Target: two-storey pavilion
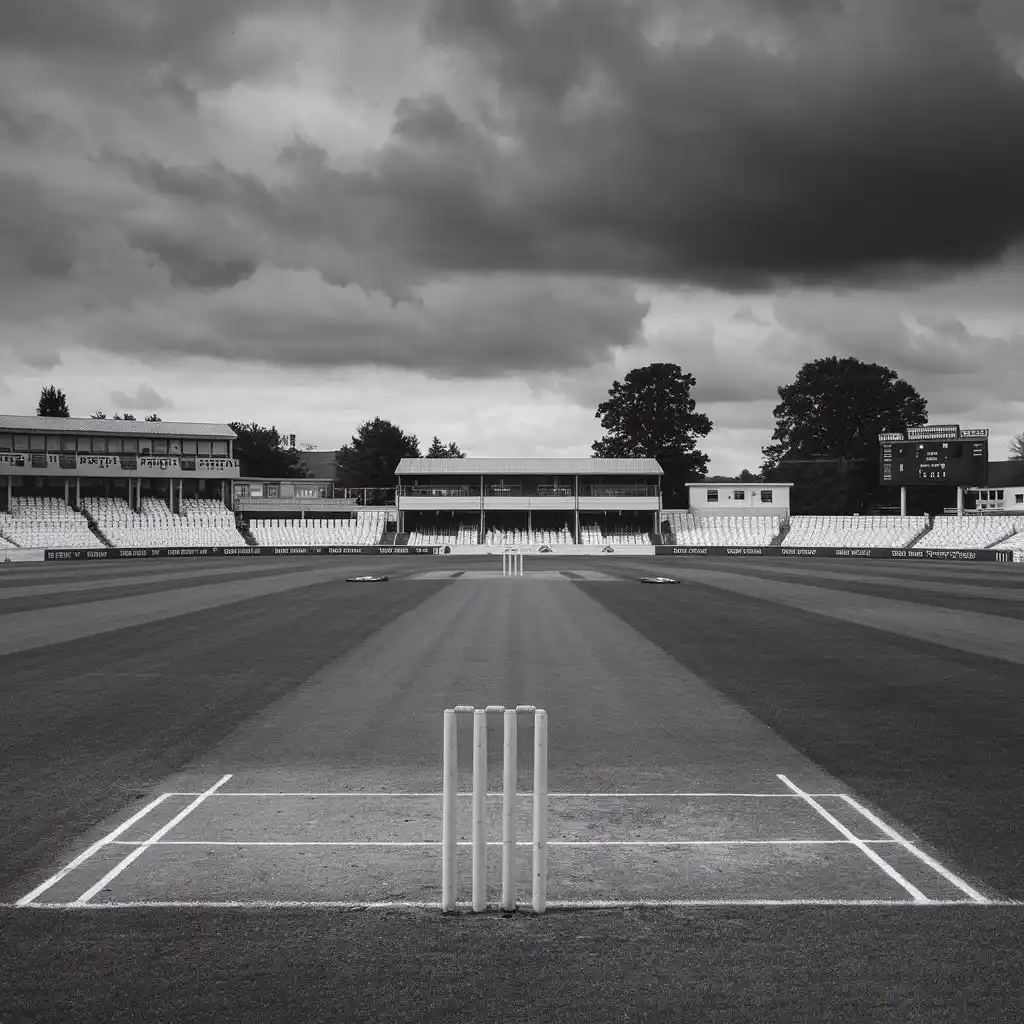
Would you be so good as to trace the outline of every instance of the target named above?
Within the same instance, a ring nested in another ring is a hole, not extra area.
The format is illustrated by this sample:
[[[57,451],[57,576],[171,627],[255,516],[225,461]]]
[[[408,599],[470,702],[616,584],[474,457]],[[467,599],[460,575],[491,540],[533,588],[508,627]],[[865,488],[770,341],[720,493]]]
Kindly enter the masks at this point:
[[[177,513],[184,497],[208,497],[227,502],[227,482],[239,478],[239,465],[233,454],[234,431],[226,424],[0,415],[0,502],[9,510],[12,496],[44,495],[61,498],[78,508],[82,497],[124,497],[132,508],[139,509],[142,496],[158,496]]]
[[[492,525],[503,528],[511,524],[530,533],[539,529],[568,527],[575,541],[579,542],[582,519],[629,519],[639,524],[644,531],[659,531],[662,469],[655,459],[545,458],[475,458],[449,459],[405,458],[397,466],[398,485],[396,499],[400,533],[415,531],[417,522],[447,514],[462,521],[477,520],[481,539]]]

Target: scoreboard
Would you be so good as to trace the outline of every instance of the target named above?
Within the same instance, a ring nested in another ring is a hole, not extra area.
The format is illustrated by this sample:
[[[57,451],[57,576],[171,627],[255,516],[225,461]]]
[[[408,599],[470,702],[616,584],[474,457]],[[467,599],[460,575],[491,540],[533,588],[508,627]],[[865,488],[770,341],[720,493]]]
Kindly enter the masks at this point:
[[[988,464],[988,430],[961,430],[957,427],[922,427],[909,429],[904,433],[881,434],[880,483],[895,486],[929,485],[982,486],[987,482]]]

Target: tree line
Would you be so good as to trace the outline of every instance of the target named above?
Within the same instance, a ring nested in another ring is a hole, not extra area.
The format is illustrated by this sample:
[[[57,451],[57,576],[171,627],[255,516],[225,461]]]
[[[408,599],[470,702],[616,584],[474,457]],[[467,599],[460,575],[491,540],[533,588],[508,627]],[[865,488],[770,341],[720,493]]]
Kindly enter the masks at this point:
[[[927,401],[891,368],[849,357],[826,357],[803,364],[792,383],[777,388],[780,401],[774,408],[775,428],[757,474],[745,468],[736,482],[785,482],[794,484],[791,500],[794,513],[857,513],[892,502],[891,489],[879,485],[879,433],[927,423]],[[655,363],[632,370],[614,383],[595,413],[605,434],[591,445],[594,458],[655,458],[664,470],[662,485],[665,508],[687,506],[687,483],[732,479],[707,476],[708,456],[697,446],[714,428],[709,417],[698,410],[692,392],[697,379],[674,363]],[[361,424],[349,442],[334,452],[333,475],[337,486],[355,488],[386,488],[395,486],[395,469],[401,459],[422,457],[418,438],[379,416]],[[302,454],[273,427],[234,422],[229,424],[238,436],[233,448],[243,477],[299,478],[313,475]],[[66,395],[52,385],[41,392],[37,415],[69,417]],[[428,458],[465,458],[457,443],[434,436],[424,456]],[[1024,461],[1023,432],[1011,441],[1010,458]],[[115,413],[114,419],[133,420],[135,416]],[[92,418],[107,418],[98,410]],[[154,412],[146,421],[159,421]]]

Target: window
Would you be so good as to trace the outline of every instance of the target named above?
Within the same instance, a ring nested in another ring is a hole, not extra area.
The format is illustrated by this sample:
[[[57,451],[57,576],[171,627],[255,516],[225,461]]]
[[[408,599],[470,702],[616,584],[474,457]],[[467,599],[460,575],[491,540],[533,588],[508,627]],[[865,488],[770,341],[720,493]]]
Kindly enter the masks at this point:
[[[93,454],[104,454],[106,451],[106,438],[101,436],[99,437],[93,437],[91,440],[91,446]]]
[[[197,453],[197,448],[196,441],[185,439],[182,443],[182,454],[195,456]]]
[[[227,457],[227,442],[223,440],[216,440],[212,442],[212,455],[216,457]]]
[[[0,452],[12,452],[12,435],[6,434],[0,434]]]
[[[107,450],[108,454],[120,454],[122,451],[122,438],[107,438]]]
[[[1020,493],[1015,495],[1015,504],[1024,504],[1024,493]]]
[[[209,457],[211,454],[211,444],[209,440],[200,440],[198,443],[198,455],[201,457]]]
[[[46,448],[47,452],[61,452],[61,440],[59,436],[48,436],[46,440]]]
[[[61,439],[61,451],[68,453],[74,453],[76,450],[76,439],[72,436],[70,437],[66,436]]]
[[[83,437],[79,436],[77,439],[77,449],[79,453],[88,454],[91,452],[91,439],[87,437]]]
[[[152,454],[152,440],[148,438],[140,438],[138,443],[139,445],[139,452],[141,455],[148,456]]]
[[[997,500],[1002,501],[1004,497],[1004,491],[1000,489],[996,491],[996,496]]]
[[[181,447],[180,440],[176,439],[168,439],[168,454],[177,456],[181,454]]]
[[[745,490],[734,490],[734,501],[745,501]]]
[[[707,501],[710,503],[717,503],[719,499],[718,490],[716,489],[710,489],[706,491],[707,495]]]
[[[30,451],[35,452],[45,452],[45,438],[40,435],[31,435],[30,440]]]
[[[29,439],[28,435],[15,434],[13,438],[14,443],[13,446],[15,452],[27,452],[29,449]]]
[[[138,449],[138,443],[136,438],[123,438],[122,443],[123,453],[137,453]]]
[[[163,456],[167,455],[167,439],[154,439],[152,443],[153,456]]]
[[[760,499],[762,503],[767,504],[772,504],[772,490],[762,490],[760,493]]]

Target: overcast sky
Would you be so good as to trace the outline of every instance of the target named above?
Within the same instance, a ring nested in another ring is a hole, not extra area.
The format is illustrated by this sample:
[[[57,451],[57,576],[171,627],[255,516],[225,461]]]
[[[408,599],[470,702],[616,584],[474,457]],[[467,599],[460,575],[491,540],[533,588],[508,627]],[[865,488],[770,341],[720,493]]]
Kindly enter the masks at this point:
[[[96,0],[4,0],[0,14],[0,410],[32,414],[42,385],[63,386],[74,414],[157,411],[165,419],[272,423],[318,448],[338,448],[363,419],[381,414],[427,442],[436,433],[474,455],[587,455],[600,430],[594,411],[615,378],[649,361],[675,361],[698,378],[694,396],[716,426],[704,445],[716,475],[757,467],[772,430],[776,392],[809,358],[847,354],[893,366],[925,395],[932,421],[991,427],[995,459],[1024,425],[1024,4],[1017,0]]]

